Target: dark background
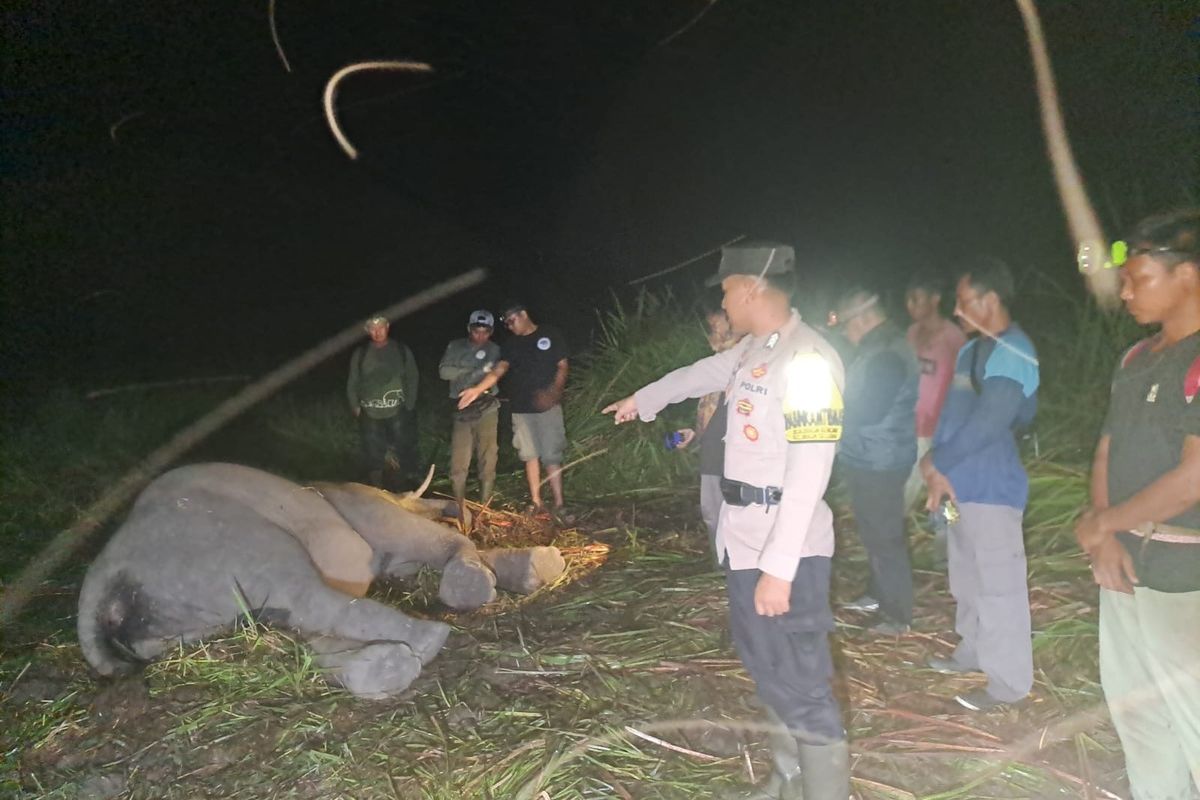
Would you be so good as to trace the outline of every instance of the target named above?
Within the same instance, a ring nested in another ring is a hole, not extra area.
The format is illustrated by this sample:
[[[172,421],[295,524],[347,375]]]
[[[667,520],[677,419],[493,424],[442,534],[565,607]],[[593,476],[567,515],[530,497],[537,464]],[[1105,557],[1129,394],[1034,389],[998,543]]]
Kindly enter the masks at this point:
[[[485,265],[494,276],[485,287],[394,326],[427,364],[462,327],[470,310],[516,294],[580,342],[615,288],[742,234],[791,240],[814,286],[854,278],[899,286],[920,265],[948,269],[964,254],[987,251],[1076,287],[1072,252],[1044,151],[1027,45],[1012,2],[719,1],[690,30],[659,44],[704,8],[703,0],[579,0],[547,2],[277,2],[278,33],[295,72],[286,73],[271,42],[266,0],[206,0],[202,3],[24,0],[6,5],[3,95],[3,380],[8,393],[49,380],[107,382],[265,369],[374,310],[465,269]],[[1200,84],[1200,24],[1194,2],[1043,2],[1041,10],[1076,156],[1109,231],[1164,206],[1196,201]],[[342,82],[338,104],[342,126],[362,155],[352,162],[337,147],[322,117],[321,95],[328,76],[347,63],[375,59],[428,60],[434,75],[358,74]],[[716,266],[711,257],[649,285],[673,284],[681,293]]]

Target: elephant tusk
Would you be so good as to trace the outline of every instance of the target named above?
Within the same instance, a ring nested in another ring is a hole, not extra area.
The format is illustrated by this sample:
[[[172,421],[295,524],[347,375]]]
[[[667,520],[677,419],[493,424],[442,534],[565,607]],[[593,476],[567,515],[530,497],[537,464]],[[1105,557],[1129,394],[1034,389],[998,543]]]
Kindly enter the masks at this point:
[[[406,499],[420,499],[428,488],[431,483],[435,470],[435,464],[431,464],[424,480],[418,489],[411,492],[405,493],[402,497]]]

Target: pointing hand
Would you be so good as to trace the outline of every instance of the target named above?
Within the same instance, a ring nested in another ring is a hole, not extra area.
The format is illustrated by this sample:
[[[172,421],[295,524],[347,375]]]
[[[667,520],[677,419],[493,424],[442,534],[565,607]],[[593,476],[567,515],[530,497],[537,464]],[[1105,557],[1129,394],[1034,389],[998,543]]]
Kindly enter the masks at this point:
[[[604,408],[601,413],[614,413],[614,424],[620,424],[632,421],[637,418],[638,412],[635,397],[631,395],[623,399],[609,405]]]

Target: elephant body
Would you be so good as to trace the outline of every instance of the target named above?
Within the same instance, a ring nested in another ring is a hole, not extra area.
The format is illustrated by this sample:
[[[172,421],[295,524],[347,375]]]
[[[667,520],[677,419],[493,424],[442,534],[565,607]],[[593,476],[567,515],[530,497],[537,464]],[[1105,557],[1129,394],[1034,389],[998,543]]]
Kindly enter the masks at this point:
[[[425,565],[443,571],[439,596],[454,609],[475,609],[494,598],[498,575],[500,587],[528,593],[560,575],[565,566],[555,547],[481,552],[462,534],[429,518],[445,504],[392,494],[357,484],[322,484],[306,488],[260,470],[237,465],[213,463],[184,466],[158,477],[139,497],[126,520],[88,570],[80,593],[78,627],[80,645],[89,664],[104,676],[132,672],[178,641],[195,641],[226,631],[246,612],[269,624],[298,631],[309,643],[331,678],[357,695],[380,698],[404,690],[441,649],[450,630],[444,623],[417,619],[363,596],[375,577],[409,577]]]

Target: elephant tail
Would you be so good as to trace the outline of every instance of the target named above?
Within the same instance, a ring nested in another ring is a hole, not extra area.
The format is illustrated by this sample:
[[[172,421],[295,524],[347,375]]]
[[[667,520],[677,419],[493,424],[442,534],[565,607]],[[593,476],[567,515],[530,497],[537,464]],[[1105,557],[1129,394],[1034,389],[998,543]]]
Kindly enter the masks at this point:
[[[146,615],[136,585],[123,572],[115,575],[94,564],[85,577],[80,593],[77,632],[82,652],[87,662],[100,674],[106,676],[124,675],[142,668],[147,662],[136,654],[131,645],[136,639],[136,629],[145,625]]]

